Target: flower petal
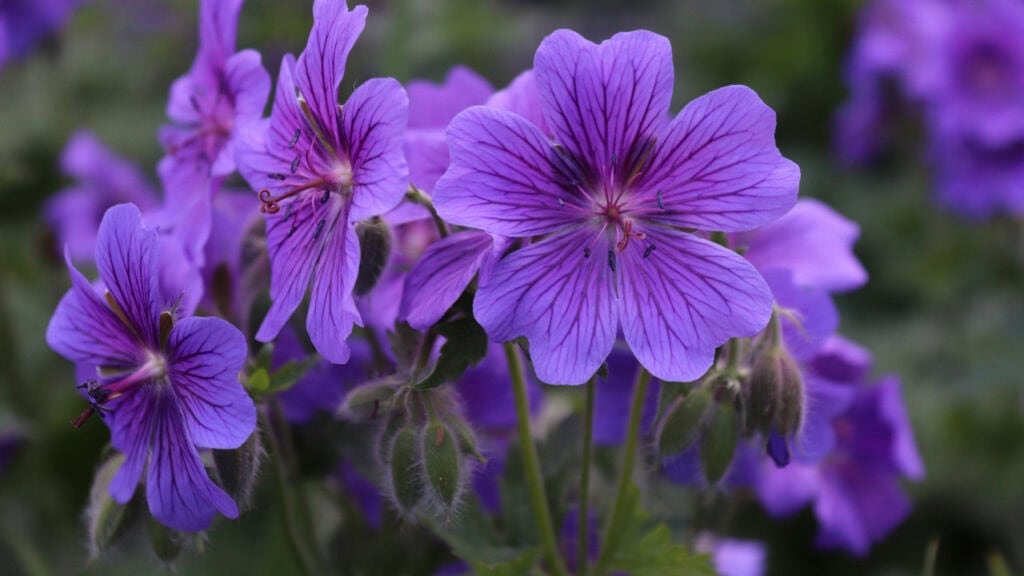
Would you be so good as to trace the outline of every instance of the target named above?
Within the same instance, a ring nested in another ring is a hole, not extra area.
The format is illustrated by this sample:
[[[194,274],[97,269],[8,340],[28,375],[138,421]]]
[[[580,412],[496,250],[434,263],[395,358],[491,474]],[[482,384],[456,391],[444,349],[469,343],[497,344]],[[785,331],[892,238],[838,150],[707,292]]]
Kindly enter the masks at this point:
[[[353,296],[353,290],[358,273],[360,260],[360,247],[355,228],[346,217],[347,209],[343,209],[334,223],[327,226],[329,238],[318,263],[310,299],[306,326],[311,341],[318,352],[328,361],[337,364],[344,364],[349,360],[350,350],[345,340],[351,333],[354,324],[363,324]]]
[[[110,494],[117,502],[124,504],[130,501],[134,493],[149,455],[150,439],[154,418],[155,396],[145,391],[139,391],[124,396],[111,402],[108,406],[111,411],[105,416],[110,429],[112,447],[125,454],[125,461],[112,479],[108,489]]]
[[[552,236],[510,254],[496,264],[492,273],[478,289],[474,304],[474,315],[493,339],[500,342],[523,336],[529,340],[531,357],[539,380],[551,384],[581,384],[593,375],[608,356],[614,344],[617,329],[618,309],[613,290],[613,275],[605,256],[610,248],[603,236],[596,239],[587,230],[573,229]],[[592,255],[587,257],[584,249],[589,249]]]
[[[533,70],[528,70],[521,73],[504,89],[494,94],[487,101],[485,105],[517,114],[529,121],[539,128],[541,132],[547,135],[551,133],[544,118],[540,95],[536,81],[536,76]]]
[[[403,146],[403,139],[408,118],[408,99],[404,89],[396,80],[389,78],[377,78],[365,82],[355,90],[344,107],[343,121],[345,138],[345,147],[352,165],[353,191],[352,220],[357,221],[386,212],[397,206],[404,196],[408,186],[408,171]]]
[[[494,91],[488,81],[466,66],[458,65],[450,69],[441,84],[423,80],[413,80],[408,83],[409,107],[409,127],[414,129],[445,128],[457,113],[471,106],[483,104]]]
[[[716,348],[732,337],[752,336],[764,328],[772,313],[772,298],[770,290],[756,270],[740,256],[728,249],[689,234],[657,226],[644,227],[647,248],[628,246],[619,256],[622,279],[622,323],[625,339],[643,366],[660,380],[683,382],[699,378],[711,364]]]
[[[477,105],[455,117],[448,130],[451,163],[448,170],[434,188],[435,205],[440,215],[450,223],[477,228],[508,237],[525,237],[549,233],[559,229],[573,220],[585,218],[585,214],[574,206],[579,192],[562,189],[572,180],[559,169],[555,150],[537,127],[514,114]]]
[[[753,229],[785,214],[795,204],[799,182],[799,168],[781,155],[774,142],[775,114],[752,90],[744,86],[728,86],[708,93],[689,103],[672,122],[654,149],[649,165],[641,174],[634,187],[650,210],[651,219],[669,225],[701,230],[734,232]]]
[[[431,193],[449,165],[449,153],[445,131],[441,129],[409,129],[405,134],[404,149],[408,164],[410,183],[419,189]]]
[[[739,235],[736,244],[747,244],[745,257],[763,272],[772,268],[784,268],[791,272],[797,284],[818,287],[832,291],[844,291],[862,286],[867,281],[867,274],[853,251],[853,246],[860,234],[859,226],[818,200],[805,199],[797,202],[793,209],[779,219],[748,234]]]
[[[49,346],[64,357],[76,363],[129,368],[136,365],[139,346],[128,329],[99,297],[96,290],[71,262],[70,254],[66,249],[65,257],[73,286],[61,300],[47,328],[46,339]]]
[[[367,12],[366,6],[357,6],[349,12],[345,0],[316,0],[313,8],[314,22],[306,47],[296,63],[294,73],[295,85],[306,101],[324,133],[334,143],[338,142],[337,125],[338,89],[343,76],[348,54],[364,28]]]
[[[97,237],[96,262],[100,277],[113,298],[121,308],[131,326],[151,349],[157,349],[159,342],[157,319],[164,308],[158,284],[159,273],[158,264],[158,240],[156,232],[143,227],[141,213],[134,204],[121,204],[108,209],[101,223]]]
[[[225,65],[225,80],[228,91],[234,102],[234,115],[231,136],[215,160],[211,169],[213,176],[226,176],[235,170],[235,147],[241,133],[258,122],[262,116],[271,84],[269,73],[263,66],[261,55],[254,50],[245,50],[235,54],[228,59]]]
[[[398,318],[406,320],[416,330],[425,330],[438,321],[460,296],[476,274],[484,260],[492,251],[494,244],[492,236],[486,232],[469,231],[451,235],[431,245],[423,254],[406,278]]]
[[[665,124],[674,81],[671,45],[665,37],[646,31],[619,33],[597,46],[571,30],[558,30],[545,39],[536,52],[534,67],[546,121],[556,140],[577,158],[588,163],[595,174],[605,174],[636,161],[636,154],[643,149],[648,138],[656,136]]]
[[[255,428],[256,412],[253,402],[239,382],[238,377],[243,367],[247,353],[245,338],[237,328],[220,318],[187,318],[178,322],[171,331],[167,345],[169,378],[180,404],[183,420],[192,441],[199,448],[235,449],[249,437]]]
[[[774,299],[781,311],[780,319],[785,347],[796,359],[802,361],[810,359],[823,345],[826,339],[835,333],[839,324],[839,314],[828,293],[821,289],[800,287],[795,284],[793,277],[787,270],[773,269],[764,273],[764,278],[771,289]]]
[[[179,405],[172,394],[163,393],[156,398],[152,421],[152,450],[146,485],[150,511],[154,518],[169,527],[183,531],[200,531],[208,528],[217,510],[229,518],[238,517],[238,508],[234,501],[209,478],[198,453],[192,442]]]

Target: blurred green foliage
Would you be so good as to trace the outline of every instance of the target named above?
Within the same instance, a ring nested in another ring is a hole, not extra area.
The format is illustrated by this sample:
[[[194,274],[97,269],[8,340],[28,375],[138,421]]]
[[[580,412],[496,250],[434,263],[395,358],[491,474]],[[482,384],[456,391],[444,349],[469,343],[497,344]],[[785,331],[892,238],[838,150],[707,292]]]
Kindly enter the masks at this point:
[[[596,40],[623,29],[650,28],[673,40],[677,72],[676,109],[695,96],[724,84],[747,83],[778,111],[780,147],[803,168],[802,195],[822,198],[863,226],[858,251],[873,279],[865,289],[840,297],[844,332],[874,352],[879,372],[899,373],[929,475],[924,483],[909,487],[916,500],[913,516],[864,560],[813,549],[815,523],[809,511],[783,522],[766,518],[752,503],[726,510],[720,499],[695,498],[697,524],[683,529],[712,528],[770,543],[770,574],[920,574],[929,541],[939,539],[935,575],[966,576],[1024,567],[1024,222],[970,224],[937,210],[929,200],[929,174],[911,131],[881,165],[857,173],[839,167],[830,150],[832,113],[845,95],[840,76],[858,2],[851,0],[638,0],[633,2],[566,0],[398,0],[370,2],[370,21],[350,60],[343,93],[361,80],[380,75],[440,79],[451,64],[467,63],[500,87],[529,65],[539,40],[557,27],[571,27]],[[142,538],[117,554],[115,561],[88,564],[82,512],[107,433],[97,422],[74,431],[67,421],[81,409],[70,365],[48,350],[43,339],[47,319],[69,282],[38,214],[42,201],[65,183],[56,162],[70,132],[83,126],[151,172],[161,152],[156,138],[170,81],[188,69],[195,47],[196,1],[94,0],[77,14],[64,34],[43,44],[31,58],[0,70],[0,429],[23,432],[28,442],[0,479],[0,572],[34,574],[141,574],[158,569]],[[243,521],[218,524],[203,554],[182,560],[180,574],[283,574],[295,571],[270,490],[264,486]],[[259,48],[273,75],[283,53],[301,51],[310,23],[310,2],[247,1],[242,15],[238,46]],[[676,486],[653,486],[647,498],[693,498]],[[610,456],[598,454],[598,467],[609,465]]]

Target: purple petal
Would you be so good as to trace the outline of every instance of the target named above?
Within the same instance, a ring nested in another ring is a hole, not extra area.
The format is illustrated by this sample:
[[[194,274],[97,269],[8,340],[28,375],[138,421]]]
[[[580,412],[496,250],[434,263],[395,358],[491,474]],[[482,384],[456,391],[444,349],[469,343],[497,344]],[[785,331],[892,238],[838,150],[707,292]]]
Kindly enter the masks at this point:
[[[425,330],[438,321],[460,296],[476,274],[484,260],[491,254],[494,243],[492,236],[486,232],[468,231],[450,236],[431,245],[424,253],[405,279],[405,286],[402,296],[399,317],[418,330]]]
[[[235,52],[237,24],[243,0],[202,0],[200,4],[199,27],[199,52],[198,59],[202,59],[212,63],[222,64]]]
[[[834,335],[825,341],[815,357],[809,361],[808,365],[814,373],[830,381],[843,384],[860,384],[867,376],[871,369],[872,359],[870,352],[858,345],[838,335]]]
[[[360,247],[354,227],[343,218],[339,218],[336,228],[329,233],[330,237],[317,267],[315,280],[311,293],[307,318],[307,331],[316,350],[328,361],[337,364],[344,364],[349,360],[350,350],[345,341],[351,332],[354,324],[363,324],[352,293],[358,273],[360,258]]]
[[[902,474],[913,480],[920,480],[924,478],[925,472],[924,465],[916,445],[910,420],[903,401],[901,388],[899,380],[891,376],[884,379],[878,384],[879,404],[879,409],[892,431],[892,458]]]
[[[254,125],[262,116],[271,84],[269,73],[263,66],[261,55],[254,50],[246,50],[236,53],[226,61],[224,74],[227,90],[233,97],[234,115],[231,136],[211,168],[213,176],[225,176],[235,170],[234,152],[239,135],[250,126]]]
[[[552,162],[553,149],[539,129],[524,119],[510,113],[478,106],[459,114],[450,125],[448,133],[451,161],[449,169],[434,188],[434,201],[439,214],[450,223],[472,227],[509,237],[523,237],[551,233],[573,220],[586,217],[583,213],[559,202],[564,195],[559,183],[570,180],[557,170]]]
[[[150,511],[154,518],[173,529],[192,532],[207,529],[217,511],[230,518],[238,517],[238,509],[234,501],[208,477],[199,455],[190,439],[188,429],[179,405],[172,394],[162,394],[155,400],[156,404],[152,413],[152,452],[146,485]]]
[[[791,515],[818,497],[822,487],[821,470],[816,466],[795,462],[784,468],[778,468],[772,463],[763,460],[762,472],[757,482],[756,489],[760,502],[770,515],[779,517]]]
[[[839,314],[828,294],[824,290],[812,288],[801,288],[794,284],[794,277],[785,269],[774,269],[764,273],[764,278],[770,287],[779,310],[784,342],[787,349],[797,360],[807,360],[819,350],[826,339],[836,332],[839,322]]]
[[[353,186],[353,202],[351,218],[356,221],[384,213],[397,206],[404,196],[408,186],[408,171],[403,146],[403,137],[406,129],[408,101],[405,91],[396,80],[389,78],[378,78],[367,81],[356,89],[346,103],[343,116],[344,131],[348,155],[352,164]]]
[[[445,128],[457,114],[470,106],[483,104],[494,91],[492,86],[482,77],[469,68],[460,65],[452,68],[447,74],[443,83],[439,84],[423,80],[413,80],[408,83],[409,105],[409,127],[414,129],[429,128]]]
[[[548,384],[581,384],[591,377],[611,351],[615,341],[618,313],[613,286],[613,276],[605,258],[610,248],[604,236],[595,240],[586,230],[570,230],[552,236],[510,254],[496,264],[491,275],[479,286],[474,304],[474,315],[493,339],[500,342],[526,335],[530,343],[530,353],[538,378]],[[584,258],[584,249],[592,245],[593,258]]]
[[[220,318],[187,318],[178,322],[171,331],[167,349],[170,380],[180,404],[184,424],[193,443],[201,448],[233,449],[241,445],[254,431],[256,420],[255,405],[238,380],[247,355],[246,339],[237,328]]]
[[[411,129],[406,132],[404,146],[411,184],[424,191],[429,193],[433,191],[437,182],[449,166],[449,152],[444,129]]]
[[[622,32],[596,46],[571,30],[558,30],[543,40],[535,55],[534,68],[546,122],[558,142],[577,158],[591,163],[590,168],[598,173],[606,173],[609,167],[624,161],[640,148],[642,142],[660,132],[664,124],[671,99],[674,80],[671,45],[665,37],[646,31]]]
[[[860,233],[858,226],[818,200],[805,199],[798,202],[791,211],[776,221],[736,239],[736,243],[749,247],[745,255],[761,272],[774,268],[789,269],[798,285],[813,286],[832,291],[844,291],[863,286],[868,276],[852,249]]]
[[[620,347],[615,347],[607,359],[608,377],[605,381],[598,381],[595,393],[594,441],[598,446],[621,444],[626,438],[631,401],[639,364],[629,351]],[[649,387],[642,416],[641,431],[648,430],[656,415],[660,384],[656,382]]]
[[[154,350],[159,345],[157,320],[161,312],[168,308],[163,305],[158,283],[158,239],[156,233],[143,227],[142,216],[137,207],[131,204],[121,204],[108,209],[101,223],[97,237],[96,262],[100,277],[111,294],[140,338]]]
[[[872,542],[886,535],[910,513],[910,503],[896,481],[884,470],[873,467],[852,465],[829,469],[815,505],[815,511],[820,527],[818,545],[825,547],[839,547],[858,555],[866,555]]]
[[[65,247],[74,262],[88,262],[95,256],[95,243],[97,223],[105,207],[101,203],[102,199],[89,188],[74,187],[65,189],[48,199],[43,209],[43,216],[56,237],[57,245]]]
[[[367,380],[366,368],[372,359],[372,351],[364,340],[352,340],[350,344],[352,356],[349,362],[344,365],[337,365],[324,361],[320,362],[292,387],[278,394],[285,417],[289,422],[300,424],[309,423],[318,412],[333,413],[338,407],[344,394],[353,387]],[[275,341],[272,366],[275,370],[289,361],[305,359],[308,354],[296,337],[294,331],[285,328]]]
[[[551,133],[544,118],[540,95],[536,81],[536,76],[533,70],[527,70],[518,75],[506,88],[496,93],[485,103],[488,106],[514,113],[524,118],[539,128],[542,133],[547,134]]]
[[[130,501],[137,486],[149,454],[150,440],[157,402],[157,396],[142,390],[125,396],[110,403],[110,411],[106,418],[111,434],[111,445],[125,455],[125,460],[113,478],[108,488],[110,495],[118,502],[124,504]]]
[[[357,6],[350,12],[344,0],[316,0],[313,8],[314,22],[306,47],[296,63],[294,73],[295,85],[308,104],[325,135],[336,135],[332,140],[337,141],[337,125],[338,89],[343,76],[348,54],[364,27],[367,13],[366,6]],[[289,95],[293,100],[295,95]]]
[[[98,295],[96,290],[72,264],[70,254],[66,253],[65,257],[73,286],[61,300],[47,328],[46,339],[49,346],[64,357],[74,362],[115,367],[134,367],[138,360],[136,355],[141,353],[140,347],[129,330]]]
[[[728,86],[706,94],[689,103],[672,122],[655,147],[649,166],[641,175],[635,185],[652,208],[651,219],[672,226],[729,232],[749,230],[782,216],[795,204],[799,183],[799,168],[781,155],[774,142],[775,114],[752,90],[744,86]]]
[[[837,441],[833,420],[852,404],[858,389],[849,385],[833,383],[812,374],[805,374],[804,423],[796,439],[793,456],[798,462],[815,463],[823,459],[835,449]]]
[[[509,376],[508,367],[501,346],[493,343],[488,346],[488,353],[478,366],[468,369],[456,384],[465,409],[466,417],[477,431],[492,437],[500,437],[505,433],[514,429],[516,424],[512,383]],[[542,392],[537,382],[532,377],[527,377],[527,393],[531,413],[535,413],[541,404]]]
[[[693,235],[658,226],[648,226],[643,229],[648,247],[642,251],[640,246],[624,250],[619,256],[622,279],[622,322],[625,339],[641,364],[657,378],[668,381],[686,382],[700,377],[710,366],[716,348],[732,337],[752,336],[764,328],[773,312],[771,292],[757,271],[744,259],[732,251]]]

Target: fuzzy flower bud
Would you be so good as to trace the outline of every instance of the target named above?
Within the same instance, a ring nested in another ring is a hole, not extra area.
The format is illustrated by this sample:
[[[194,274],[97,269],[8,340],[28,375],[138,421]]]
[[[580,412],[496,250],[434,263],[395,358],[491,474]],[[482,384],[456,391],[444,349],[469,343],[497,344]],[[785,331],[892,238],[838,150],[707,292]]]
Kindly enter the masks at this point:
[[[421,439],[422,461],[427,495],[433,508],[447,515],[459,505],[467,480],[458,437],[446,426],[439,422],[432,422],[424,428]]]
[[[711,394],[706,390],[702,388],[691,391],[683,398],[678,400],[670,407],[657,436],[657,442],[660,455],[666,457],[677,455],[693,445],[702,432],[706,428],[711,406]]]
[[[142,516],[142,503],[140,497],[135,497],[125,505],[118,504],[109,494],[109,485],[116,472],[122,465],[125,459],[122,454],[116,453],[106,460],[97,470],[90,493],[90,499],[86,513],[89,551],[92,558],[97,558],[104,552],[114,546],[123,538]]]
[[[356,224],[356,232],[359,238],[360,254],[359,269],[357,279],[353,291],[357,295],[365,295],[374,287],[381,276],[387,263],[392,247],[392,237],[387,224],[378,217]]]
[[[412,426],[405,426],[395,434],[390,446],[389,461],[389,475],[387,485],[387,495],[397,509],[405,515],[412,515],[423,495],[423,486],[420,476],[420,458],[419,441],[417,432]]]

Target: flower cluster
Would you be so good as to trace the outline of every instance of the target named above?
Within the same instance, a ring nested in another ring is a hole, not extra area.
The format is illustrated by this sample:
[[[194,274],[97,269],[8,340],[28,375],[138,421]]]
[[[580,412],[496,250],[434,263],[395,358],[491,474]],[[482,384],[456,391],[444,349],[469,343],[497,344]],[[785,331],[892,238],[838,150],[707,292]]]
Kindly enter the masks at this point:
[[[926,126],[930,159],[934,169],[938,199],[943,205],[971,219],[985,219],[997,214],[1021,215],[1024,211],[1024,112],[1019,104],[1024,96],[1024,7],[1014,0],[953,1],[941,0],[875,0],[867,5],[861,15],[857,37],[845,71],[851,95],[838,117],[837,149],[849,162],[861,162],[875,155],[900,107],[912,106],[920,112]]]
[[[625,443],[633,454],[640,419],[656,439],[669,476],[752,486],[771,512],[785,513],[813,500],[822,520],[822,543],[861,552],[907,513],[897,481],[922,474],[895,379],[868,386],[864,356],[836,334],[839,316],[830,296],[863,285],[867,275],[851,251],[859,228],[819,201],[797,201],[800,171],[775,145],[775,112],[748,86],[728,86],[703,95],[671,115],[674,67],[669,40],[651,32],[633,30],[596,44],[567,29],[544,38],[529,69],[499,91],[469,69],[456,66],[441,84],[378,78],[361,81],[339,102],[346,61],[365,25],[368,9],[338,0],[315,0],[309,41],[298,56],[283,56],[268,118],[263,116],[272,83],[258,52],[234,48],[241,0],[203,0],[200,5],[199,48],[191,69],[170,87],[158,189],[136,168],[83,131],[69,141],[62,164],[77,184],[51,199],[44,212],[65,250],[72,286],[51,320],[46,338],[53,349],[76,364],[86,408],[76,427],[96,413],[107,423],[117,452],[105,488],[116,503],[129,504],[142,475],[151,517],[178,531],[205,531],[217,512],[234,519],[249,502],[265,436],[280,478],[288,478],[290,431],[346,425],[361,442],[333,464],[335,484],[353,492],[375,531],[383,499],[407,522],[427,518],[438,531],[472,509],[495,515],[507,510],[507,468],[524,474],[552,573],[595,561],[600,570],[620,570],[621,522],[632,463],[628,458],[608,533],[592,540],[586,480],[563,516],[548,512],[529,420],[540,412],[548,426],[568,426],[551,385],[586,385],[594,427],[585,433],[584,479],[590,475],[589,446]],[[763,549],[708,533],[694,547],[712,554],[723,572],[748,573],[763,564]],[[864,505],[867,485],[891,487],[884,512]],[[655,532],[669,559],[690,554]],[[100,281],[88,282],[74,265],[95,262]],[[557,543],[551,516],[568,527]],[[252,191],[232,189],[236,171]],[[476,571],[487,558],[462,557]]]

